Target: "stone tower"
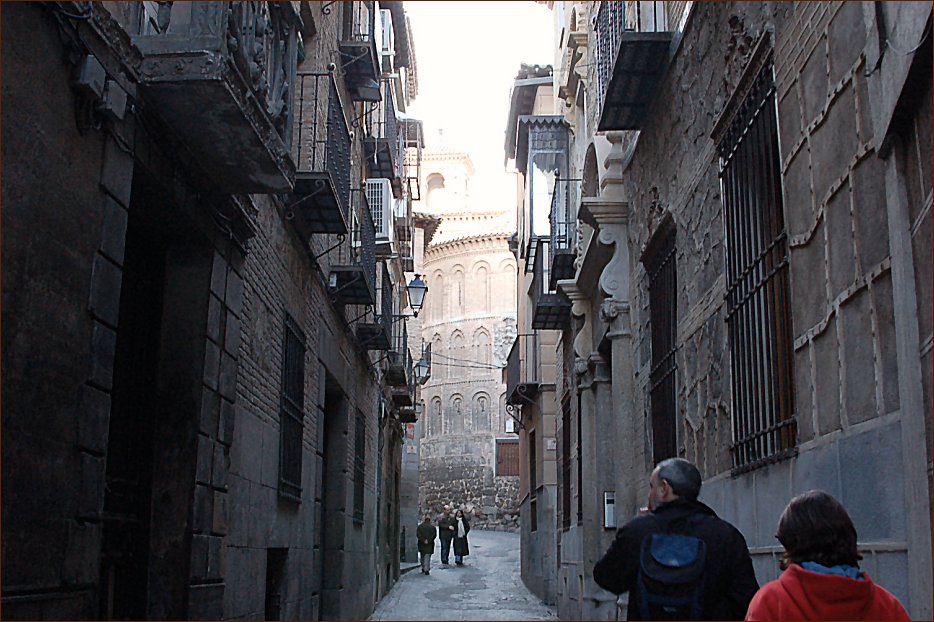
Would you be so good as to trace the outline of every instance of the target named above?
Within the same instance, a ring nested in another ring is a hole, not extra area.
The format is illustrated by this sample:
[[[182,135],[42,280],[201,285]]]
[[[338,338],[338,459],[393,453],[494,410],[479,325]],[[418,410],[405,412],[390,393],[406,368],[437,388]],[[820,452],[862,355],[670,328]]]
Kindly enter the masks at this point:
[[[415,208],[441,217],[441,225],[424,255],[424,277],[430,288],[424,314],[422,337],[432,347],[432,374],[422,390],[423,405],[419,496],[422,509],[438,513],[446,502],[465,510],[473,526],[494,529],[516,529],[518,524],[518,465],[517,438],[504,407],[505,388],[502,371],[517,330],[515,320],[516,262],[507,242],[515,230],[514,214],[504,209],[471,206],[470,184],[474,171],[469,155],[445,149],[423,153],[422,205]]]

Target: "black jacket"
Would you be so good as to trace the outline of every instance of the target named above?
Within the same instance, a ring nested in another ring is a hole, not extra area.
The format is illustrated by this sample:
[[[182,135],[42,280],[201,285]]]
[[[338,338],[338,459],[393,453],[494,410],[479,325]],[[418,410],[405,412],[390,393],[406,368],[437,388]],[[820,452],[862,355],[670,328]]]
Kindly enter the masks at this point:
[[[710,620],[743,620],[749,603],[758,588],[747,545],[743,535],[732,525],[716,516],[714,511],[701,502],[678,499],[658,507],[654,512],[635,518],[618,530],[614,541],[603,557],[594,567],[593,574],[595,582],[605,589],[618,594],[631,590],[636,584],[642,539],[649,535],[664,532],[669,523],[673,531],[698,537],[706,543],[707,553],[704,580],[703,618]],[[628,620],[639,620],[638,590],[632,590],[629,597]],[[691,526],[686,519],[693,515],[708,516]]]

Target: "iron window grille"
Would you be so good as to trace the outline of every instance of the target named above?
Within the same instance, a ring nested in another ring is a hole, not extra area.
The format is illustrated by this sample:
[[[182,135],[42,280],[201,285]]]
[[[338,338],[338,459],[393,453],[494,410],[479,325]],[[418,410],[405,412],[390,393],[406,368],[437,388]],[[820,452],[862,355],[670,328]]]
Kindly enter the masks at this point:
[[[304,360],[305,354],[304,335],[295,321],[286,313],[284,323],[284,330],[282,364],[282,381],[280,407],[279,494],[294,501],[301,501],[302,451],[304,395]]]
[[[789,293],[788,245],[783,213],[775,90],[772,63],[769,57],[756,76],[718,145],[726,243],[727,316],[732,372],[733,411],[733,442],[731,448],[734,475],[794,455],[797,429],[794,408],[792,356],[793,347]]]
[[[355,436],[354,475],[353,521],[361,524],[364,520],[365,492],[366,440],[366,422],[365,415],[359,407],[356,411]]]
[[[651,365],[649,381],[652,435],[653,439],[653,464],[677,454],[676,370],[677,334],[677,288],[675,230],[667,219],[647,252],[648,257],[644,260],[649,279],[649,297],[651,332]]]

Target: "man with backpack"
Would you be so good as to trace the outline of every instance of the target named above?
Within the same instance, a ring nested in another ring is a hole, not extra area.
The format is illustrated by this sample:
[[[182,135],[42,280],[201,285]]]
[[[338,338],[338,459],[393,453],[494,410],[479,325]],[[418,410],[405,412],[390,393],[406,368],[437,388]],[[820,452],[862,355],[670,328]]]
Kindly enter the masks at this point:
[[[650,475],[648,509],[619,529],[613,543],[593,570],[594,581],[601,587],[617,594],[629,591],[628,620],[687,620],[694,619],[717,620],[742,620],[758,586],[745,538],[735,527],[718,517],[712,509],[697,500],[701,485],[701,476],[695,465],[681,458],[670,458],[659,463]]]

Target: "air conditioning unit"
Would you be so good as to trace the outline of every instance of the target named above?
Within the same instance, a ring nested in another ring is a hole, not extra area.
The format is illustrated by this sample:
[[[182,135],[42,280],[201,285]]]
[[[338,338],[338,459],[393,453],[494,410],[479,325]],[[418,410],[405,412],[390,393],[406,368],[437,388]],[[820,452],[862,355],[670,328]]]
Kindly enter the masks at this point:
[[[394,200],[390,180],[384,178],[366,179],[366,195],[374,224],[377,248],[381,245],[392,244],[395,239],[393,216]]]

